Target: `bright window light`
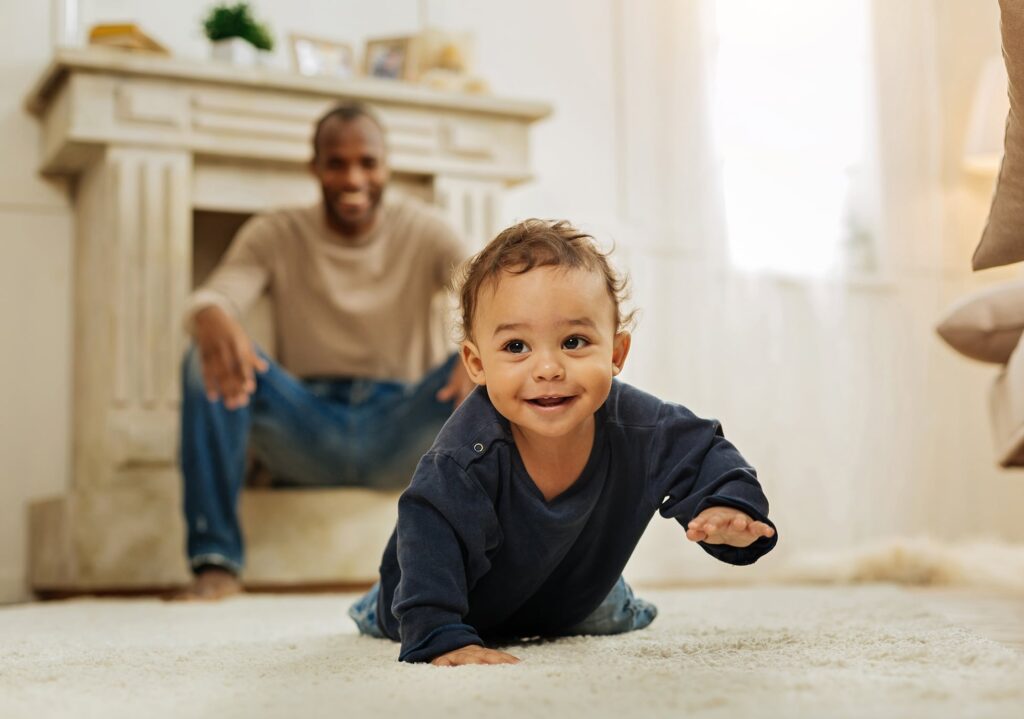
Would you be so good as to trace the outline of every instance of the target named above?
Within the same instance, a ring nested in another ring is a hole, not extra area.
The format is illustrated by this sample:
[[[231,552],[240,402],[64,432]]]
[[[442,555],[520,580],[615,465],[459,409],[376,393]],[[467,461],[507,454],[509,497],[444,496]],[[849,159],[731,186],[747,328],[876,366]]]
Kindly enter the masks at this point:
[[[731,261],[740,269],[812,276],[823,275],[841,266],[844,244],[851,241],[850,203],[855,204],[864,161],[867,113],[867,85],[871,65],[868,44],[869,0],[722,0],[716,3],[718,45],[715,115],[716,133],[723,162],[725,208]]]

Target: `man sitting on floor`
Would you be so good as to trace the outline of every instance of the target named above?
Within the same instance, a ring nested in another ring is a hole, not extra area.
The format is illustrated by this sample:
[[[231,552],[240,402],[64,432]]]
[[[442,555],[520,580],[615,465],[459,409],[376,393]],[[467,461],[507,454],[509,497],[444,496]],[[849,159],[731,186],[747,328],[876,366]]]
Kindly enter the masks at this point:
[[[316,124],[311,170],[321,185],[322,200],[311,207],[286,209],[257,216],[244,225],[208,281],[190,297],[186,321],[194,343],[184,360],[181,447],[188,557],[195,579],[185,598],[215,599],[239,592],[244,555],[237,503],[244,478],[248,450],[280,481],[291,486],[353,486],[395,489],[406,486],[417,462],[455,406],[472,387],[460,361],[439,339],[439,318],[433,299],[446,288],[452,271],[465,255],[463,242],[434,209],[421,202],[384,193],[389,176],[383,127],[367,108],[351,102],[334,108]],[[276,328],[278,364],[255,346],[238,320],[263,292],[269,293]]]

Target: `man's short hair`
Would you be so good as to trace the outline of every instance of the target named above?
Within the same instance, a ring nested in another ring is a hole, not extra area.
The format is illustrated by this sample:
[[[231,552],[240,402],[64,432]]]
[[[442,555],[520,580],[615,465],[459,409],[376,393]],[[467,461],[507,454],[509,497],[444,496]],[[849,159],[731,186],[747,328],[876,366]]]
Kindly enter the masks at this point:
[[[366,118],[376,125],[383,135],[385,134],[384,126],[376,114],[366,105],[357,101],[343,101],[334,106],[317,121],[312,138],[315,159],[318,155],[319,149],[319,141],[323,128],[329,121],[336,120],[347,123],[362,117]]]

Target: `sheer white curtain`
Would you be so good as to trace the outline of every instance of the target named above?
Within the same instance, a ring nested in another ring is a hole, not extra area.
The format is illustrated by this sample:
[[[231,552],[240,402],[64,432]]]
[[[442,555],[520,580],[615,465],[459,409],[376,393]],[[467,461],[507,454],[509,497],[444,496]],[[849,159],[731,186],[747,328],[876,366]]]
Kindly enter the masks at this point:
[[[1024,505],[1024,483],[1008,484],[993,467],[985,397],[992,374],[957,362],[935,338],[932,326],[967,271],[951,274],[944,255],[964,229],[950,214],[947,157],[959,157],[956,112],[967,113],[971,89],[950,83],[950,75],[984,49],[969,22],[967,0],[837,1],[709,1],[684,4],[671,29],[684,57],[702,67],[664,79],[673,98],[673,127],[681,128],[670,179],[682,206],[696,187],[715,212],[700,212],[700,221],[673,223],[678,252],[631,250],[630,261],[644,315],[633,346],[642,374],[626,378],[723,422],[725,430],[759,471],[783,537],[773,558],[741,574],[683,549],[670,523],[654,521],[630,570],[637,581],[740,580],[770,575],[809,553],[851,551],[874,542],[924,535],[949,539],[979,536],[1024,537],[1008,506]]]

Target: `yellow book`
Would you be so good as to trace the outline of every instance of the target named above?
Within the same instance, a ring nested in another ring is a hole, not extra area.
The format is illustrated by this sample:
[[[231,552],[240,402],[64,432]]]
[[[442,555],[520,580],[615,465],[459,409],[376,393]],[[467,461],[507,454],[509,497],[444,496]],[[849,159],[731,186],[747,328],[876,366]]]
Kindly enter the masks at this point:
[[[169,55],[169,51],[159,43],[147,35],[135,23],[112,23],[108,24],[99,24],[92,27],[89,33],[89,44],[123,48],[128,50],[152,52]]]

